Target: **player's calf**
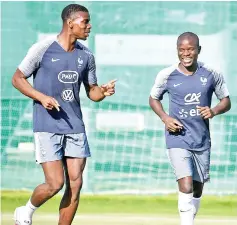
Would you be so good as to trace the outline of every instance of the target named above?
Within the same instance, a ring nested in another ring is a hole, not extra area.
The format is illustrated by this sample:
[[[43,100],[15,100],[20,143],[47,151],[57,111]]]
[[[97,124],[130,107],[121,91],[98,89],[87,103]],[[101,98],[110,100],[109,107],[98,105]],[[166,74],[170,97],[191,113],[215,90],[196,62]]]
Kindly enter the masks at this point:
[[[200,202],[203,190],[204,184],[205,183],[198,181],[194,180],[193,183],[193,197],[194,213],[194,219],[196,215],[200,206]],[[208,173],[206,176],[208,180]],[[205,179],[203,176],[203,178],[203,182]],[[209,166],[208,164],[207,166]]]
[[[193,201],[194,209],[193,217],[194,219],[197,214],[198,210],[200,206],[200,202],[201,198],[202,197],[198,198],[193,197]]]

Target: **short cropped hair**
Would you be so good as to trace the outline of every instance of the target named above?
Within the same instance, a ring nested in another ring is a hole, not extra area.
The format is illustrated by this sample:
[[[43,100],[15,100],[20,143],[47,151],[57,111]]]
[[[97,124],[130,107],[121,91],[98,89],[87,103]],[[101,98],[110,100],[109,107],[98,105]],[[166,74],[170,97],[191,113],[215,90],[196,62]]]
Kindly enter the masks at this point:
[[[188,38],[189,37],[193,37],[195,40],[196,38],[197,46],[199,46],[199,39],[198,35],[192,32],[185,32],[181,34],[180,34],[177,40],[177,45],[178,45],[180,41],[187,37]]]
[[[64,23],[67,19],[68,19],[73,17],[73,13],[74,15],[75,13],[80,11],[84,12],[88,12],[88,9],[85,7],[81,5],[77,4],[70,4],[67,6],[62,10],[61,17]]]

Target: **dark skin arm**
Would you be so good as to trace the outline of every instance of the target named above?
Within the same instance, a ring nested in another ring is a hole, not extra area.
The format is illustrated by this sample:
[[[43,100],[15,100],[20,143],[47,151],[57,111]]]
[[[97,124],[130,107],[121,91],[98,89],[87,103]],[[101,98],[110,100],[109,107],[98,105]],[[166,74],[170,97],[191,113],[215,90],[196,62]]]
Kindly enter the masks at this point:
[[[231,102],[229,97],[224,97],[226,98],[221,99],[219,103],[213,108],[211,109],[210,107],[206,106],[205,107],[197,106],[197,108],[200,112],[200,113],[204,120],[205,119],[210,119],[217,115],[222,114],[230,110],[231,106]]]
[[[12,85],[17,89],[23,94],[33,99],[34,100],[41,102],[41,103],[47,110],[51,110],[54,108],[55,108],[59,111],[60,110],[59,108],[60,106],[56,99],[50,96],[48,96],[40,92],[33,88],[29,82],[27,80],[24,74],[18,69],[17,69],[12,78]]]
[[[179,132],[182,128],[183,130],[183,125],[177,120],[176,119],[171,117],[165,112],[161,103],[159,100],[153,99],[150,95],[149,100],[150,107],[152,108],[152,109],[160,118],[164,123],[166,128],[169,132]]]
[[[115,84],[116,80],[112,80],[106,84],[100,86],[96,85],[86,85],[85,87],[88,98],[92,100],[93,101],[98,102],[103,100],[106,96],[110,96],[114,94],[115,92]]]

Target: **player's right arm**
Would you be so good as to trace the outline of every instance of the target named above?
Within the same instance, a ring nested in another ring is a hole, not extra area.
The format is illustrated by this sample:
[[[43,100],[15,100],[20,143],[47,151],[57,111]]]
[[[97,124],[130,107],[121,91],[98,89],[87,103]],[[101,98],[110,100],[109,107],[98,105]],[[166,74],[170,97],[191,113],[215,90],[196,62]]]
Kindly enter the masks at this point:
[[[183,126],[179,121],[174,118],[170,117],[164,110],[161,101],[163,99],[163,95],[167,92],[167,75],[165,70],[164,70],[159,73],[158,74],[156,78],[155,83],[152,88],[149,99],[149,104],[152,109],[160,118],[164,123],[166,128],[169,132],[176,132],[180,131],[183,127]]]
[[[12,78],[12,85],[17,89],[23,94],[33,99],[34,100],[41,102],[41,103],[46,109],[51,110],[55,107],[59,112],[59,105],[57,101],[53,98],[42,93],[33,88],[32,86],[27,80],[39,66],[40,58],[40,54],[37,54],[40,49],[37,45],[38,44],[34,44],[29,50],[26,56],[21,63],[14,74]]]

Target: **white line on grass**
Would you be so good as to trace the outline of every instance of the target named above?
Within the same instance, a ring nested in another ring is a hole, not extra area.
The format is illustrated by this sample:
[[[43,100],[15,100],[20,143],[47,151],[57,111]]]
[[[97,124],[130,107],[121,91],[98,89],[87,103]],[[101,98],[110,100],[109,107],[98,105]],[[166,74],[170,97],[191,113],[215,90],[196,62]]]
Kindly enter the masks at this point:
[[[131,214],[105,214],[101,215],[91,214],[83,214],[75,216],[75,220],[100,221],[104,221],[108,222],[112,221],[121,222],[127,221],[128,222],[136,221],[145,222],[154,221],[159,222],[176,222],[179,220],[178,217],[170,216],[165,217],[165,216],[144,215],[144,216],[137,215]],[[196,219],[197,222],[201,224],[203,223],[207,224],[214,224],[212,223],[219,224],[237,224],[237,217],[232,217],[226,218],[218,217],[213,218],[207,217],[208,218],[202,217]],[[44,221],[48,220],[49,221],[53,221],[57,220],[58,216],[57,214],[45,214],[41,213],[39,214],[35,214],[33,219],[34,221],[38,221],[42,220]],[[2,220],[12,220],[13,218],[13,214],[6,213],[2,213]]]

